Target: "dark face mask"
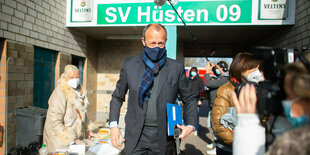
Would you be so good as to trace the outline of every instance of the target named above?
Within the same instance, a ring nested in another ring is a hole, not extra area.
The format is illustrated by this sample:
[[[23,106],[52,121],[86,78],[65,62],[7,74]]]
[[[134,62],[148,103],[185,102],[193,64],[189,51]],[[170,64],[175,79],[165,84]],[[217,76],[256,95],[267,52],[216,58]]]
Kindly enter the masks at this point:
[[[161,48],[157,47],[153,48],[150,48],[146,46],[144,46],[143,51],[144,53],[145,51],[150,60],[154,61],[152,62],[156,62],[158,61],[164,56],[166,52],[166,48],[165,47]]]

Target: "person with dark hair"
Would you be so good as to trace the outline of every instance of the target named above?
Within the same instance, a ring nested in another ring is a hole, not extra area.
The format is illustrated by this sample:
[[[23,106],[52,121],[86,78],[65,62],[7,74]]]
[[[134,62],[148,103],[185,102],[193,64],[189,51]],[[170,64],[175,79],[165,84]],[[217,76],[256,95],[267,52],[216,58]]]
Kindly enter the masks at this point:
[[[213,103],[215,99],[217,90],[219,87],[229,81],[228,66],[228,65],[226,62],[222,61],[218,62],[216,66],[212,65],[211,66],[209,61],[208,60],[206,67],[206,74],[204,75],[205,79],[205,86],[208,87],[209,91],[209,104],[211,107],[211,108],[213,107]],[[212,70],[215,75],[216,75],[216,79],[215,77],[211,77],[210,73]],[[213,69],[214,68],[216,69]]]
[[[189,78],[188,76],[189,82],[189,86],[192,90],[194,94],[198,101],[202,101],[199,99],[201,99],[200,94],[204,92],[204,85],[203,81],[199,76],[197,67],[192,67],[189,73]]]
[[[127,155],[135,154],[154,154],[161,155],[170,154],[168,155],[176,154],[176,148],[175,141],[173,136],[168,136],[167,121],[167,103],[175,103],[179,93],[183,103],[183,113],[185,125],[176,125],[181,131],[179,138],[184,139],[194,130],[197,123],[197,99],[189,87],[189,82],[186,76],[183,64],[171,59],[167,58],[167,52],[165,47],[167,39],[167,33],[164,27],[160,24],[150,24],[144,28],[141,40],[144,46],[141,55],[136,56],[125,59],[123,66],[120,73],[120,77],[118,81],[110,103],[110,112],[109,117],[111,133],[111,141],[114,147],[121,149],[123,146],[120,141],[125,141],[125,151]],[[118,126],[120,113],[120,109],[125,99],[126,94],[129,89],[128,102],[128,107],[125,119],[125,140],[123,137]]]
[[[295,129],[289,130],[278,137],[276,139],[268,149],[266,153],[268,155],[292,155],[290,154],[306,155],[310,154],[309,142],[310,134],[309,130],[310,126],[310,68],[308,68],[303,63],[297,62],[298,63],[289,64],[285,67],[284,90],[286,94],[286,99],[282,101],[282,106],[287,119]],[[235,137],[234,142],[234,154],[243,155],[251,155],[249,154],[261,155],[265,154],[266,135],[265,129],[261,124],[258,116],[256,107],[257,101],[256,90],[253,85],[247,84],[242,88],[238,97],[236,93],[232,91],[232,99],[236,107],[238,120],[234,135]],[[305,59],[310,63],[310,54],[308,54]]]
[[[205,93],[204,92],[204,85],[203,81],[199,76],[197,67],[192,67],[189,73],[189,78],[188,76],[189,82],[189,88],[191,88],[194,94],[198,101],[198,109],[197,122],[196,131],[194,133],[196,136],[199,126],[199,108],[202,103],[202,98],[201,94]]]
[[[216,155],[223,155],[232,154],[233,131],[229,128],[224,126],[221,122],[222,116],[227,113],[230,107],[234,107],[231,96],[231,92],[235,90],[235,87],[239,85],[241,82],[248,81],[253,81],[252,76],[256,79],[258,77],[251,75],[259,69],[260,61],[253,56],[253,54],[247,53],[238,53],[234,58],[231,64],[229,73],[230,77],[230,81],[221,86],[217,91],[216,97],[214,101],[214,106],[213,104],[211,119],[212,128],[217,138],[216,142]]]

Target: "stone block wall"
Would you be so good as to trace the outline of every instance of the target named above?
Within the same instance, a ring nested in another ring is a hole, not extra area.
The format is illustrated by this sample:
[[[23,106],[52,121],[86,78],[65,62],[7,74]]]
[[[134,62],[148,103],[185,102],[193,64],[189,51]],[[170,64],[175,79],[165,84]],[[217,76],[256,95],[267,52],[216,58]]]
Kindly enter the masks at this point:
[[[63,0],[0,0],[0,37],[25,44],[33,45],[45,48],[72,54],[80,56],[85,57],[87,36],[77,30],[71,29],[66,28],[66,9],[67,1]]]
[[[14,109],[20,107],[29,106],[33,105],[33,87],[34,65],[34,50],[33,46],[24,45],[9,41],[7,41],[7,45],[8,75],[8,118],[7,122],[8,126],[8,139],[7,143],[9,148],[13,148],[16,144],[16,117],[14,113]]]

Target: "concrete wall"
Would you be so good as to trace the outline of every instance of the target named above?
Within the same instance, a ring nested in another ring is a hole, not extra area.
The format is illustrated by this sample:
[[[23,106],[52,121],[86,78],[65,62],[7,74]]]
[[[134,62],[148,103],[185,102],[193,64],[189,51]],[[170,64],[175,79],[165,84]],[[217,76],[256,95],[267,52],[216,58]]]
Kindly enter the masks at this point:
[[[262,41],[261,44],[266,46],[270,46],[279,48],[283,48],[285,47],[290,48],[301,49],[302,47],[306,47],[310,48],[310,1],[308,0],[296,0],[295,24],[296,25],[290,26],[289,26],[285,29],[276,33],[265,40]]]

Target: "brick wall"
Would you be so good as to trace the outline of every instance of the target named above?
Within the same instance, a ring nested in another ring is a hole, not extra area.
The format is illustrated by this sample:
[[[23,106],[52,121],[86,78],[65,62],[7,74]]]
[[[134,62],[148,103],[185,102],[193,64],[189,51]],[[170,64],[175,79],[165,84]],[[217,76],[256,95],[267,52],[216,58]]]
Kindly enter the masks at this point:
[[[120,69],[121,69],[125,58],[141,54],[143,45],[142,46],[141,40],[128,41],[124,41],[120,40],[121,41],[103,41],[99,43],[98,63],[97,86],[97,119],[103,120],[107,119],[107,112],[109,112],[109,108],[111,97],[111,95],[115,89],[116,83],[119,78]],[[121,111],[122,113],[126,112],[127,99],[126,97],[126,102],[122,105]]]
[[[72,54],[80,56],[85,56],[86,50],[86,35],[76,30],[66,28],[65,24],[66,22],[66,0],[19,0],[0,0],[0,37],[1,37],[18,42],[25,44],[34,45],[45,48]]]
[[[309,48],[310,48],[310,17],[309,19],[310,13],[310,1],[308,0],[296,0],[295,24],[296,25],[290,26],[289,26],[285,29],[281,31],[280,31],[260,43],[267,46],[271,46],[279,48],[285,48],[283,47],[291,48],[300,49],[305,46]]]
[[[8,127],[8,148],[14,147],[16,143],[16,117],[14,113],[14,108],[21,107],[33,105],[33,86],[34,64],[34,50],[33,46],[23,45],[14,42],[8,41],[7,51],[8,61],[8,121],[7,119]]]

